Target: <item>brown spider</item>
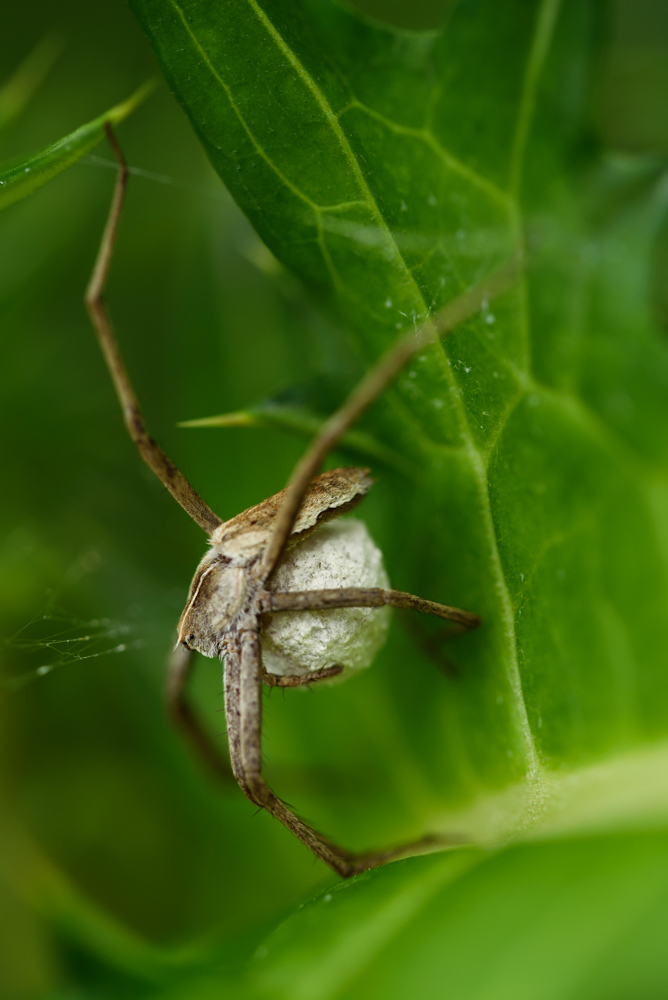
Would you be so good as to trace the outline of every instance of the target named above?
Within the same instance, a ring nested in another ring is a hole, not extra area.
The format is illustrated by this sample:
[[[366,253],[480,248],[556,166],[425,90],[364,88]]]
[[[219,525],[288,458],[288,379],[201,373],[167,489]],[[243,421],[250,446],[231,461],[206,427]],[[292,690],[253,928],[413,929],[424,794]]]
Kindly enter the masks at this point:
[[[283,491],[224,523],[216,516],[145,429],[141,410],[127,373],[104,305],[103,296],[128,177],[126,163],[109,123],[105,129],[119,166],[112,203],[85,301],[122,408],[126,427],[145,462],[188,514],[210,536],[211,546],[195,572],[187,604],[178,626],[178,642],[168,675],[166,691],[169,714],[202,758],[218,773],[230,773],[190,708],[185,692],[193,651],[224,658],[225,709],[231,766],[235,779],[252,803],[270,812],[341,877],[348,877],[435,841],[431,838],[385,851],[356,855],[336,845],[303,822],[269,787],[263,777],[261,753],[262,684],[295,686],[333,677],[343,669],[335,666],[302,676],[277,676],[264,671],[261,653],[261,619],[266,613],[391,605],[411,609],[453,621],[462,629],[473,629],[480,623],[477,615],[394,590],[355,588],[278,593],[270,589],[270,580],[289,542],[295,544],[325,521],[348,510],[362,499],[371,484],[363,468],[337,469],[314,477],[321,463],[336,442],[392,380],[411,356],[454,328],[517,280],[518,264],[515,260],[452,302],[414,334],[401,337],[373,367],[341,407],[322,427]]]

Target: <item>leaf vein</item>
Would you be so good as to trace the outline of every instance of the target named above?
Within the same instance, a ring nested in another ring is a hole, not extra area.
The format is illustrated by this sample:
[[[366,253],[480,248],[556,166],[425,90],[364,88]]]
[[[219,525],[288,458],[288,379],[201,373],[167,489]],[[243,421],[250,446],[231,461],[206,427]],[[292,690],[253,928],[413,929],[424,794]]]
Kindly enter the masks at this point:
[[[359,110],[378,121],[396,134],[412,137],[426,144],[439,158],[448,169],[470,182],[474,186],[480,189],[493,199],[507,208],[509,203],[508,195],[489,180],[468,166],[462,161],[447,150],[429,128],[418,128],[402,125],[355,99],[354,99],[337,115],[338,120],[347,112],[354,109]]]

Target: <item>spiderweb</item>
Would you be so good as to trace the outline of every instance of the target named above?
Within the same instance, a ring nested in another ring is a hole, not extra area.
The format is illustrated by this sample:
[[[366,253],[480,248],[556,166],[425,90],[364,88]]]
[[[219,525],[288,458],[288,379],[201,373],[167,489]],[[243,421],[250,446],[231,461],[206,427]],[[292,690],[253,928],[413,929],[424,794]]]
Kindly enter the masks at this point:
[[[12,635],[0,641],[5,649],[5,660],[13,660],[13,666],[4,666],[0,677],[6,687],[16,690],[60,668],[84,661],[121,653],[143,646],[142,639],[133,638],[137,630],[130,621],[116,621],[110,618],[84,618],[72,613],[61,602],[62,591],[94,568],[90,563],[97,562],[87,553],[69,571],[60,587],[46,592],[46,601],[41,610]]]

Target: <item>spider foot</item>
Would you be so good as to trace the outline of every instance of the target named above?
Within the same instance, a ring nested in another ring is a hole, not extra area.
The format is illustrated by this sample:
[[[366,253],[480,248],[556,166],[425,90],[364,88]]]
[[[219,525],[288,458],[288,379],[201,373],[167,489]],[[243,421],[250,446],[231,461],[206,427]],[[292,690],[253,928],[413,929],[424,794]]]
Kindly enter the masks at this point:
[[[427,852],[429,849],[436,850],[443,848],[463,845],[469,842],[469,838],[460,834],[453,834],[448,836],[428,835],[416,840],[390,849],[362,854],[356,854],[337,848],[338,859],[335,869],[342,877],[349,878],[403,857]]]

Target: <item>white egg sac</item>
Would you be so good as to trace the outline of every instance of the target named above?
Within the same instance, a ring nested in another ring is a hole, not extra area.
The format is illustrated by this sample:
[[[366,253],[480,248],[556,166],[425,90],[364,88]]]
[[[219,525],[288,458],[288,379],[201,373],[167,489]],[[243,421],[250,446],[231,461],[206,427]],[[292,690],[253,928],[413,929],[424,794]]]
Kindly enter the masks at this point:
[[[272,614],[262,633],[263,664],[268,672],[280,675],[302,675],[341,664],[347,671],[360,669],[369,665],[386,638],[389,625],[389,607],[332,609],[320,611],[295,611]],[[330,589],[349,587],[389,587],[380,551],[371,538],[364,523],[353,518],[326,523],[305,540],[287,552],[271,581],[271,590],[279,592]]]

